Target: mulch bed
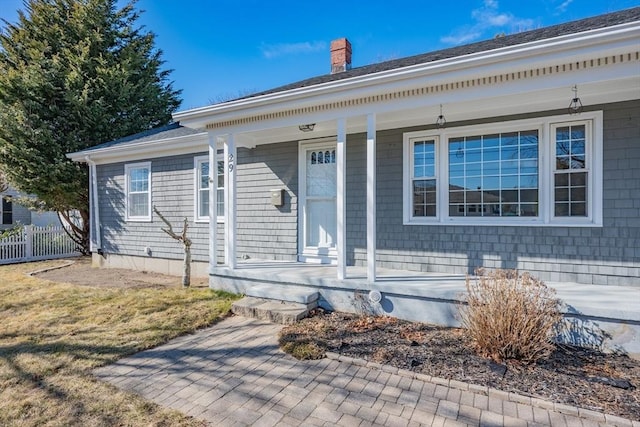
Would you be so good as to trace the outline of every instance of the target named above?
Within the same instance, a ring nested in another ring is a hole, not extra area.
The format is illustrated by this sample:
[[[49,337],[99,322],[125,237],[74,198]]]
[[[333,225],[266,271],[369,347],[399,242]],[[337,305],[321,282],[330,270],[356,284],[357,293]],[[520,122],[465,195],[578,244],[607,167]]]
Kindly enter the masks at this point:
[[[640,362],[620,354],[605,354],[595,350],[560,345],[549,358],[532,365],[525,365],[514,362],[499,364],[474,354],[461,329],[436,326],[422,323],[404,321],[394,318],[382,316],[362,316],[337,312],[327,313],[318,309],[313,316],[284,329],[281,334],[281,342],[315,343],[321,349],[353,357],[390,365],[400,368],[437,377],[452,379],[553,401],[640,421]]]

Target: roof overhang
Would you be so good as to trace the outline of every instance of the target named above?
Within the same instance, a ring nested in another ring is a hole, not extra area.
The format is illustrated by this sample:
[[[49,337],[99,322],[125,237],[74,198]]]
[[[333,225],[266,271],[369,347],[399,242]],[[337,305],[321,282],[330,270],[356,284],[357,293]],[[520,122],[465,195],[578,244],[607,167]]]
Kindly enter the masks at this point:
[[[494,115],[511,114],[539,109],[558,109],[568,103],[572,94],[570,89],[575,83],[579,86],[581,98],[591,98],[599,103],[640,98],[639,54],[640,21],[624,24],[411,66],[213,105],[175,113],[173,118],[185,126],[222,135],[230,133],[242,134],[246,145],[304,138],[309,136],[298,131],[297,126],[306,123],[330,122],[338,118],[348,118],[348,132],[364,130],[364,115],[372,113],[379,114],[378,129],[397,127],[401,125],[418,124],[417,120],[435,120],[438,104],[445,104],[447,119],[463,120]],[[313,133],[313,137],[336,133],[331,124],[324,129],[321,123]]]
[[[126,143],[98,149],[90,149],[67,154],[67,157],[73,161],[84,162],[88,159],[97,164],[103,164],[170,156],[194,153],[208,150],[208,132],[204,132],[196,134],[150,141]]]

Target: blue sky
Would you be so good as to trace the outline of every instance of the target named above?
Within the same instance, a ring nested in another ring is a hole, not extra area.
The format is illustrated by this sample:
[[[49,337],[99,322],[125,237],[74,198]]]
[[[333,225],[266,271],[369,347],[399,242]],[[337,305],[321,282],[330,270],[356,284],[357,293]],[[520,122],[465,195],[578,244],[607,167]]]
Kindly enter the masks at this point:
[[[267,89],[329,72],[329,44],[332,39],[347,37],[353,46],[353,68],[379,62],[490,38],[499,33],[509,34],[632,7],[640,5],[640,0],[487,0],[410,1],[396,0],[339,1],[189,0],[138,0],[137,7],[145,11],[140,22],[157,35],[156,44],[163,51],[167,67],[174,70],[172,77],[176,88],[183,90],[181,110],[197,107]],[[0,17],[13,23],[16,19],[16,10],[22,7],[22,0],[0,0]]]

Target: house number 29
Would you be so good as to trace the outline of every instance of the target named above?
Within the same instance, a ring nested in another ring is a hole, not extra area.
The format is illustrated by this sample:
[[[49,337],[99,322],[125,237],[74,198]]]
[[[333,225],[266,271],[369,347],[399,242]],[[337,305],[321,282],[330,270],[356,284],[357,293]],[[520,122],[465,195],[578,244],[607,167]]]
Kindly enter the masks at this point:
[[[229,154],[228,157],[228,167],[230,172],[233,172],[234,166],[234,156],[233,154]]]

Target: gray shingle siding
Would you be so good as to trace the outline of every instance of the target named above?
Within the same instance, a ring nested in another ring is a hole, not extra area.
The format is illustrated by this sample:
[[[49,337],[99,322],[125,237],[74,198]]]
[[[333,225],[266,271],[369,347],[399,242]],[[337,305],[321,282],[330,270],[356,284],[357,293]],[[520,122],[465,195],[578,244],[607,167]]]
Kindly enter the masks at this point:
[[[153,258],[181,259],[183,255],[182,245],[160,230],[165,226],[156,214],[152,214],[152,222],[125,222],[124,170],[126,162],[97,166],[98,179],[100,192],[99,199],[103,252],[135,256],[145,256],[144,247],[151,247]],[[194,261],[208,261],[208,237],[209,227],[208,223],[194,223],[194,157],[207,154],[199,153],[194,155],[184,155],[151,159],[151,174],[152,202],[172,224],[175,230],[181,231],[184,217],[189,218],[189,230],[188,235],[192,240],[192,256]],[[222,245],[222,225],[219,225],[219,244]]]
[[[298,141],[292,141],[277,144],[257,146],[253,149],[238,149],[237,204],[238,215],[237,222],[237,255],[244,258],[274,260],[296,260],[298,236],[297,232],[298,204]],[[285,189],[284,206],[276,207],[271,204],[270,189]]]
[[[402,155],[403,133],[421,128],[411,128],[380,131],[377,135],[377,229],[378,263],[379,267],[447,273],[469,273],[479,266],[491,268],[515,268],[529,271],[546,281],[571,281],[588,284],[640,285],[640,124],[640,100],[590,107],[604,112],[603,206],[603,227],[417,225],[403,226],[402,173]],[[239,258],[286,260],[296,260],[298,240],[298,141],[291,141],[238,150],[237,177],[238,207],[237,254]],[[151,246],[154,257],[179,259],[183,256],[181,246],[159,230],[162,224],[155,216],[152,223],[124,222],[124,163],[98,166],[100,186],[100,213],[105,252],[143,256],[143,247]],[[176,226],[186,216],[191,220],[194,260],[206,261],[208,257],[208,224],[193,223],[194,184],[193,155],[152,159],[152,201]],[[366,265],[366,140],[364,134],[354,134],[347,137],[347,258],[349,264]],[[285,206],[277,208],[271,205],[270,189],[285,189]],[[491,118],[482,123],[561,114],[565,111],[553,111],[505,118]],[[219,225],[219,248],[223,242],[223,226]],[[480,122],[455,123],[460,126]]]

